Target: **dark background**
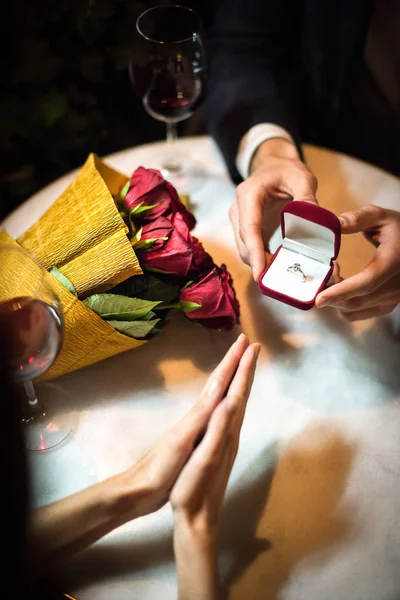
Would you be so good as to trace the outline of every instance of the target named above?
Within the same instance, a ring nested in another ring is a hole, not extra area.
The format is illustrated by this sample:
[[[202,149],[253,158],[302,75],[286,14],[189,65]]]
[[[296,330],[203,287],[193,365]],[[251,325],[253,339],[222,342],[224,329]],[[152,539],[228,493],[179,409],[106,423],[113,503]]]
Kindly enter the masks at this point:
[[[131,88],[127,70],[136,19],[142,11],[159,4],[178,4],[167,0],[151,1],[109,0],[12,0],[2,17],[0,30],[3,47],[0,57],[1,70],[0,127],[1,178],[0,189],[0,219],[4,217],[21,203],[48,183],[82,164],[91,151],[103,156],[131,146],[165,138],[165,125],[149,117]],[[181,0],[179,4],[192,8],[199,14],[207,28],[218,5],[218,0]],[[203,112],[200,108],[196,114],[179,126],[179,135],[193,135],[205,132]]]

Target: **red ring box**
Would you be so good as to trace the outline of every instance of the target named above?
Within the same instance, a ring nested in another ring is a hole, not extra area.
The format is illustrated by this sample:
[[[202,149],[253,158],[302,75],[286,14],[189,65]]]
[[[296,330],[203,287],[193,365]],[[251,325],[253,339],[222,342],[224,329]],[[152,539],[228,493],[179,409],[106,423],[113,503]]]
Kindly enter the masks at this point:
[[[281,223],[282,241],[269,263],[261,275],[258,283],[260,291],[265,295],[302,310],[309,310],[314,306],[316,297],[324,288],[332,275],[333,267],[333,262],[339,254],[341,239],[341,229],[340,222],[334,213],[313,203],[301,201],[292,201],[281,210]],[[298,263],[306,278],[304,282],[301,272],[291,272],[288,268]]]

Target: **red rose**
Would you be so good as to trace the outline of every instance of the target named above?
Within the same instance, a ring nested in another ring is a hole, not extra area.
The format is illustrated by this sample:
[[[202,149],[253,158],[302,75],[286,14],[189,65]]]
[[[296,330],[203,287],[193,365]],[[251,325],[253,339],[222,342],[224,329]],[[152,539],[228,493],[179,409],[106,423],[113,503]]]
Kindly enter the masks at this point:
[[[184,277],[188,273],[192,260],[192,250],[188,240],[190,235],[188,228],[184,221],[183,216],[177,212],[172,220],[162,216],[155,220],[143,226],[142,231],[141,240],[152,239],[158,240],[142,253],[139,250],[140,256],[139,261],[141,266],[145,268],[154,269]]]
[[[192,262],[189,273],[190,276],[197,277],[201,274],[208,272],[214,268],[214,263],[212,258],[209,253],[206,252],[201,242],[195,237],[191,235],[191,244],[193,256],[192,257]]]
[[[140,239],[141,241],[150,240],[157,240],[150,246],[153,251],[157,249],[162,248],[165,244],[165,238],[169,238],[170,235],[173,230],[173,225],[169,219],[164,217],[160,217],[155,220],[147,224],[142,227],[142,231]]]
[[[176,229],[186,242],[191,246],[191,241],[192,237],[187,224],[182,213],[178,212],[168,214],[168,218],[172,224],[173,228]]]
[[[187,302],[200,304],[200,307],[189,312],[184,311],[187,318],[209,328],[222,329],[231,329],[234,325],[239,323],[240,311],[239,303],[232,285],[232,279],[224,264],[220,267],[215,267],[198,281],[183,289],[180,294],[180,302],[185,303]]]
[[[167,217],[171,220],[174,227],[190,245],[192,250],[192,263],[190,267],[188,277],[191,278],[197,278],[199,275],[209,271],[215,266],[211,256],[205,251],[203,246],[199,240],[190,233],[186,223],[180,213],[173,213]]]
[[[154,207],[140,214],[140,218],[145,221],[156,219],[161,216],[165,216],[172,213],[180,213],[191,231],[196,223],[194,216],[184,207],[174,187],[162,177],[161,173],[157,170],[140,167],[132,174],[130,181],[130,186],[124,200],[124,204],[126,208],[131,209],[135,207],[139,204],[144,205],[155,205]]]

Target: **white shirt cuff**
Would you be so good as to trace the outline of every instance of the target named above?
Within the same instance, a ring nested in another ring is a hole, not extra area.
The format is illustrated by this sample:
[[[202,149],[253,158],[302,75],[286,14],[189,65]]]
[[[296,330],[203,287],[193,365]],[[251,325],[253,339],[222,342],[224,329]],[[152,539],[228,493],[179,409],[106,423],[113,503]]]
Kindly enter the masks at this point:
[[[247,178],[249,174],[250,163],[255,152],[261,143],[269,139],[276,138],[282,138],[294,144],[293,138],[291,136],[285,129],[272,123],[261,123],[254,126],[245,134],[241,140],[236,157],[236,167],[243,179]]]

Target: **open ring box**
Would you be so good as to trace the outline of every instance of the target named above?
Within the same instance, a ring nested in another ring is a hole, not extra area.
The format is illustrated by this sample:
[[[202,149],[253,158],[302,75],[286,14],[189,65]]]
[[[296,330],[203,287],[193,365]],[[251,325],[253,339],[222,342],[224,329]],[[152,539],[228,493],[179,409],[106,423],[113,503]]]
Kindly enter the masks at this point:
[[[341,227],[338,218],[330,211],[310,202],[300,201],[292,201],[281,210],[281,225],[282,241],[266,268],[259,278],[259,289],[265,295],[271,297],[301,310],[309,310],[314,306],[316,297],[324,288],[330,279],[333,269],[333,262],[339,254],[341,239]]]

